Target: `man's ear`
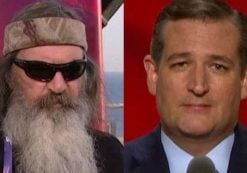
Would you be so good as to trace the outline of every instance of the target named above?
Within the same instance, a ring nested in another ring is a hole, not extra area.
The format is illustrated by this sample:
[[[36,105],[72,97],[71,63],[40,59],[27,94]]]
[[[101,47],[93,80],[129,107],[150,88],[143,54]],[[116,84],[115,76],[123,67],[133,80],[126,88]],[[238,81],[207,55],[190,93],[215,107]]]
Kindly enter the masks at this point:
[[[245,69],[244,74],[242,81],[241,95],[241,99],[246,99],[247,97],[247,69]]]
[[[155,62],[153,58],[152,59],[151,55],[147,55],[145,56],[143,61],[145,70],[147,75],[147,84],[149,92],[153,95],[156,95],[156,88],[158,77],[157,71],[157,67]]]

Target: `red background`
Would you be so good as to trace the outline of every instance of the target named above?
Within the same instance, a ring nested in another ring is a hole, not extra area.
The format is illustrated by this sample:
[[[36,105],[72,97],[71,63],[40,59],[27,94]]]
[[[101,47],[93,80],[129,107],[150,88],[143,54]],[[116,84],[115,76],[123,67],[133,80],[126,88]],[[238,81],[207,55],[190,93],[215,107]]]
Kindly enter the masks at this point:
[[[167,0],[157,0],[153,1],[147,0],[124,0],[125,6],[124,12],[125,16],[124,23],[124,52],[125,56],[124,63],[124,101],[125,105],[124,110],[124,137],[126,142],[144,134],[148,133],[152,129],[159,123],[159,117],[156,110],[156,106],[154,97],[148,93],[146,82],[146,75],[144,70],[142,61],[144,56],[149,53],[149,45],[150,43],[152,30],[154,25],[155,19],[158,14],[169,1]],[[229,3],[235,8],[243,12],[247,15],[247,3],[243,0],[228,0]],[[240,117],[241,121],[247,126],[247,100],[241,102]]]

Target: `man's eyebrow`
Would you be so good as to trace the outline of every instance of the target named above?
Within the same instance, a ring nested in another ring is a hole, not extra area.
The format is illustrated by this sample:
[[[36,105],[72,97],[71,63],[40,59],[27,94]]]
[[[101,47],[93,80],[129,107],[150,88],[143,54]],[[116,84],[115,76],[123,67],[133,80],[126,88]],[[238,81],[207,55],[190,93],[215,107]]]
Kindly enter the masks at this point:
[[[192,54],[191,52],[181,52],[179,53],[174,53],[168,56],[166,59],[167,62],[171,61],[177,58],[187,58],[193,55]]]
[[[232,65],[234,64],[232,60],[228,57],[223,55],[211,54],[207,54],[209,55],[205,55],[207,56],[211,59],[209,60],[216,61],[221,61],[229,64]],[[167,62],[171,61],[178,58],[186,58],[191,57],[193,53],[191,52],[182,52],[180,53],[176,53],[169,55],[166,59]]]

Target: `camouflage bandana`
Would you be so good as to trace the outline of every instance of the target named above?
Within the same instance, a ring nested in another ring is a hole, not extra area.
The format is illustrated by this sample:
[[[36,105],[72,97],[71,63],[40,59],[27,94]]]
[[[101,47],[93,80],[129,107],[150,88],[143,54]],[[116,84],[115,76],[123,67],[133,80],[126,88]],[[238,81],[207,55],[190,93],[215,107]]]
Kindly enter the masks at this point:
[[[68,18],[60,17],[45,17],[41,18],[37,18],[26,20],[19,21],[8,24],[5,29],[4,42],[3,54],[4,56],[9,53],[17,50],[34,47],[38,46],[49,45],[74,45],[82,47],[85,50],[87,50],[87,45],[85,27],[83,23],[78,20]]]

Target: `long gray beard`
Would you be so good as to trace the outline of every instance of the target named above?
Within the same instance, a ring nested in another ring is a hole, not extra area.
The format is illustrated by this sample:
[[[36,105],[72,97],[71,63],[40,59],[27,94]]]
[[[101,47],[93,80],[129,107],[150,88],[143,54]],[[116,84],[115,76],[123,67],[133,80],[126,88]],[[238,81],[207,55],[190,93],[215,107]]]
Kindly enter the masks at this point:
[[[94,158],[94,152],[93,141],[87,132],[86,128],[85,128],[89,114],[89,110],[86,101],[84,102],[77,100],[77,103],[72,103],[69,101],[67,96],[57,96],[47,97],[38,102],[31,105],[27,103],[21,94],[16,94],[12,94],[12,98],[5,118],[3,122],[3,131],[12,138],[13,145],[15,149],[15,172],[20,173],[97,173],[96,162]],[[61,103],[61,107],[53,107],[57,103]]]

